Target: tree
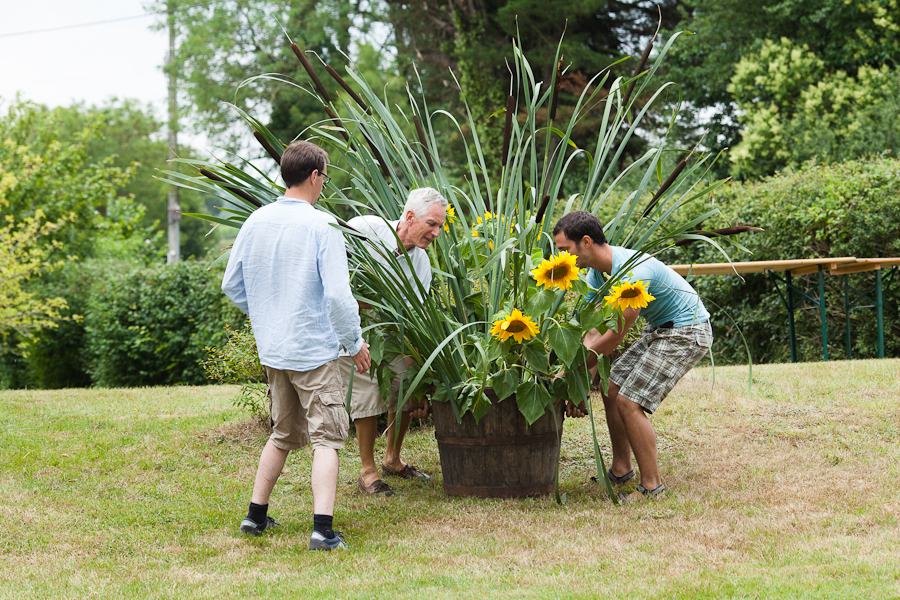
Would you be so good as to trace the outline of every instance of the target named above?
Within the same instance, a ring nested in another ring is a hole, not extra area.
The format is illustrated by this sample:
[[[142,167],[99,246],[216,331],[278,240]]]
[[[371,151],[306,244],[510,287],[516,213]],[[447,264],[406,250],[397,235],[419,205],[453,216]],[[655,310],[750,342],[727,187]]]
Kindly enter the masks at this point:
[[[156,1],[150,6],[164,12],[170,3],[174,5],[178,47],[173,68],[178,69],[180,92],[187,100],[181,105],[191,107],[184,115],[192,119],[195,128],[213,136],[227,147],[238,148],[247,136],[246,128],[234,126],[241,121],[237,113],[223,104],[229,102],[258,118],[269,121],[272,132],[284,142],[289,142],[311,124],[325,118],[321,105],[313,96],[274,78],[249,78],[264,74],[275,74],[303,85],[308,84],[308,77],[291,49],[285,32],[304,50],[309,50],[340,72],[347,65],[344,56],[351,51],[351,31],[365,26],[365,21],[355,17],[367,14],[366,3],[337,0],[228,0],[212,3],[197,3],[192,0]]]
[[[759,52],[747,55],[737,64],[729,89],[743,115],[739,119],[743,126],[742,139],[731,154],[735,174],[740,177],[757,177],[767,175],[790,166],[798,166],[813,158],[828,163],[888,152],[900,146],[900,74],[885,67],[878,68],[862,65],[853,77],[843,70],[827,71],[825,61],[812,53],[806,45],[800,46],[783,37],[779,42],[765,41]]]
[[[43,211],[37,209],[35,215],[16,222],[12,215],[6,215],[5,223],[0,226],[0,339],[5,341],[10,334],[29,335],[41,329],[55,327],[60,315],[59,311],[67,306],[65,299],[59,297],[49,298],[27,292],[22,283],[33,276],[60,266],[63,260],[47,264],[48,247],[41,245],[42,239],[60,225],[46,221]],[[0,209],[8,209],[5,193],[17,184],[19,178],[0,167]]]
[[[736,0],[682,0],[683,20],[678,27],[697,33],[674,50],[670,79],[682,83],[685,100],[693,106],[693,119],[684,124],[684,137],[697,141],[708,128],[704,144],[713,148],[735,147],[740,141],[742,128],[738,106],[728,88],[743,57],[760,54],[764,45],[786,39],[797,48],[804,48],[822,62],[822,73],[842,72],[854,79],[862,67],[896,66],[900,57],[900,13],[897,0],[761,0],[755,3]],[[666,22],[667,31],[674,29]]]
[[[5,189],[5,213],[20,223],[41,211],[48,222],[56,224],[45,236],[54,245],[47,257],[51,261],[70,256],[84,258],[95,254],[98,240],[131,237],[143,211],[131,199],[119,196],[116,192],[129,181],[134,173],[134,166],[122,168],[113,166],[110,157],[92,162],[87,150],[89,142],[101,135],[102,124],[94,119],[71,128],[67,124],[66,109],[49,110],[40,105],[26,102],[15,102],[10,105],[5,116],[0,117],[0,138],[3,170],[15,178],[15,184]]]
[[[167,143],[164,136],[164,124],[155,118],[151,106],[141,106],[137,101],[113,99],[100,106],[87,107],[81,104],[55,109],[59,117],[59,135],[71,136],[87,128],[96,127],[96,132],[86,140],[85,148],[88,162],[95,163],[108,160],[109,164],[122,170],[130,170],[132,177],[122,187],[119,194],[124,197],[130,197],[147,208],[140,222],[144,228],[160,233],[164,232],[167,219],[166,197],[171,185],[158,177],[161,170],[173,168],[167,162]],[[208,228],[194,219],[181,219],[181,254],[185,257],[202,257],[219,239],[215,235],[207,237]],[[180,196],[182,212],[209,213],[215,210],[200,193],[190,190],[182,190]],[[153,236],[152,251],[164,254],[163,241]],[[197,157],[191,148],[182,146],[179,150],[181,156],[187,158]]]
[[[134,171],[133,167],[117,168],[107,159],[91,162],[87,145],[99,135],[101,124],[93,121],[68,131],[65,109],[49,110],[39,105],[18,101],[11,104],[0,118],[0,206],[4,218],[0,225],[0,299],[4,352],[0,352],[0,386],[23,386],[25,342],[30,346],[37,340],[54,340],[61,329],[84,329],[77,321],[80,308],[76,294],[64,274],[79,268],[86,257],[102,256],[155,257],[145,249],[147,232],[139,226],[144,208],[128,197],[118,196],[118,190],[128,183]],[[83,344],[74,343],[69,352],[55,354],[53,362],[58,366],[76,363]],[[55,336],[45,334],[51,328]]]
[[[460,86],[476,121],[477,132],[488,148],[490,157],[499,156],[503,122],[490,121],[488,117],[503,108],[510,85],[510,73],[505,61],[514,39],[518,40],[544,85],[549,85],[556,67],[555,60],[557,46],[562,38],[561,54],[568,73],[560,99],[560,105],[572,105],[587,83],[583,73],[596,73],[622,57],[640,50],[654,32],[661,12],[667,25],[674,25],[680,13],[676,10],[679,0],[666,0],[653,4],[639,0],[591,0],[576,3],[557,1],[512,0],[504,2],[473,1],[468,3],[438,2],[419,3],[406,0],[388,0],[388,16],[393,28],[401,69],[409,75],[414,67],[423,73],[427,91],[453,104],[456,87],[449,75],[448,68],[458,73]],[[583,134],[575,136],[579,145],[585,145],[595,127],[583,123]],[[617,75],[631,75],[634,63],[615,69],[609,82]],[[631,148],[633,153],[640,152],[639,142]]]

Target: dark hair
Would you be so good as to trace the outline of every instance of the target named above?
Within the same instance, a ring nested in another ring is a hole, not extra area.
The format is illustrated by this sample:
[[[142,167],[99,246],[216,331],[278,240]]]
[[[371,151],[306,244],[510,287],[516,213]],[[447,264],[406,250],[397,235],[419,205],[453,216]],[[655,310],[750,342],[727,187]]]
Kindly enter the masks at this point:
[[[607,240],[603,231],[603,226],[597,217],[590,213],[585,211],[574,211],[565,215],[558,220],[554,227],[553,232],[554,238],[560,231],[564,232],[565,236],[570,240],[577,243],[581,241],[584,236],[589,236],[596,244],[601,245],[606,244]]]
[[[285,149],[280,162],[282,178],[287,188],[303,184],[310,176],[315,169],[322,174],[328,161],[327,153],[321,148],[309,142],[303,141],[294,141]]]

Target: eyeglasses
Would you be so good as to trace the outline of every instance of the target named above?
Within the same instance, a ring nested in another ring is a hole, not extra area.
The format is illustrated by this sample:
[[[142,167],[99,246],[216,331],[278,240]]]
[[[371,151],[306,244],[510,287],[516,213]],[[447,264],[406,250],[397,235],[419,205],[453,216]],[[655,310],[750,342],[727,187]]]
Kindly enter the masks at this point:
[[[330,181],[330,177],[324,174],[322,174],[323,178],[323,186],[327,186],[331,180]]]

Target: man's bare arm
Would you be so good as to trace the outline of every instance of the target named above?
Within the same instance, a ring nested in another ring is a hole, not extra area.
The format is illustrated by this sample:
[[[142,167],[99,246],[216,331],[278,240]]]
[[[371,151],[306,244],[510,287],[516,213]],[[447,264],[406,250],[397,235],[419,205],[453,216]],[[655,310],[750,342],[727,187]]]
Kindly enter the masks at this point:
[[[626,309],[623,314],[619,319],[619,326],[618,330],[609,330],[603,334],[599,334],[598,330],[593,330],[586,335],[584,340],[584,344],[588,350],[587,365],[589,369],[593,368],[597,363],[597,355],[608,356],[617,349],[624,339],[626,333],[633,325],[640,313],[640,308],[636,309]]]
[[[619,330],[609,330],[602,335],[595,329],[588,332],[583,342],[588,351],[588,355],[586,360],[588,369],[593,369],[597,364],[597,355],[607,356],[616,350],[624,338],[626,333],[633,325],[640,313],[640,309],[626,309],[619,319]],[[579,418],[587,416],[587,410],[584,402],[577,406],[570,401],[566,401],[566,416]]]

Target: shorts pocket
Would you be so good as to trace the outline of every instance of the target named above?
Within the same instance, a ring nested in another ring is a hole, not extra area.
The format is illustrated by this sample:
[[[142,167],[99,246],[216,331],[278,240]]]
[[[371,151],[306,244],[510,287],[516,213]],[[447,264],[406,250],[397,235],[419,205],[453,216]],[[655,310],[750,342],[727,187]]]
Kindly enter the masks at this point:
[[[696,332],[695,341],[697,345],[703,348],[710,348],[713,341],[713,337],[710,329],[705,327]]]
[[[346,440],[349,432],[349,417],[344,402],[344,394],[339,391],[322,391],[317,394],[322,407],[322,421],[328,437],[335,440]]]

